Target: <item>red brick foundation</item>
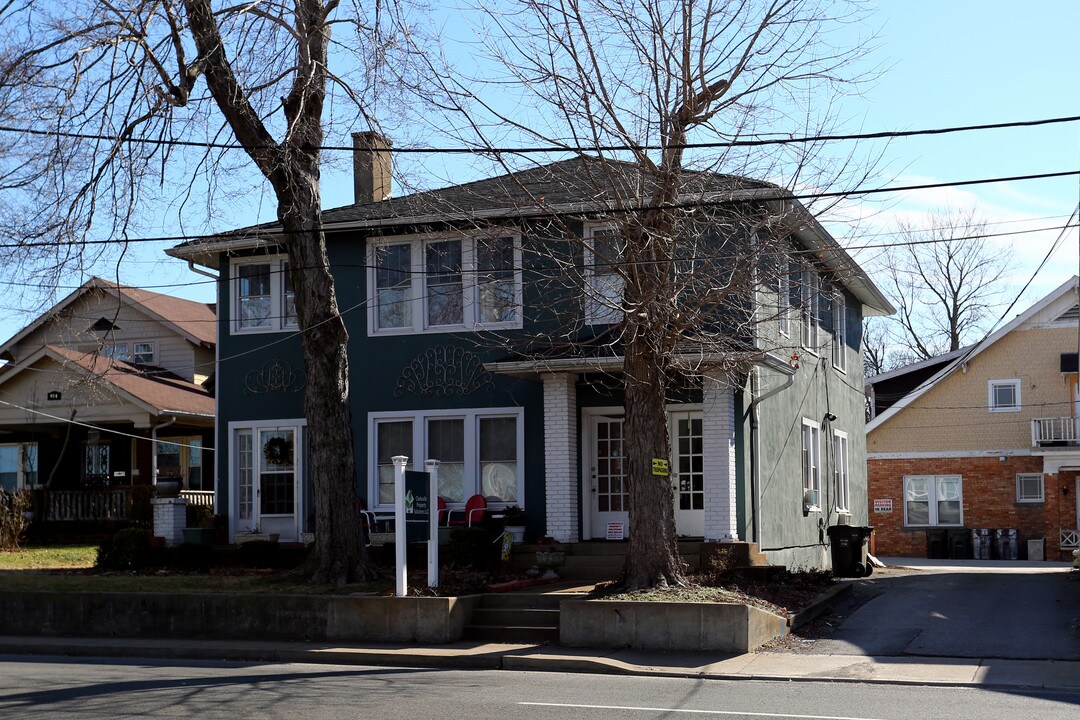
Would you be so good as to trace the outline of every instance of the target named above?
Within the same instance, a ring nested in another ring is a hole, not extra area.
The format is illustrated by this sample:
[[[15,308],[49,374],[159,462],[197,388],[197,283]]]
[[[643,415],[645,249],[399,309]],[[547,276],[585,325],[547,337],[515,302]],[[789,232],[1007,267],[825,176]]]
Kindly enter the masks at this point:
[[[1003,462],[996,457],[885,459],[868,460],[869,523],[875,527],[875,546],[877,554],[884,556],[925,557],[927,552],[926,528],[904,528],[903,476],[908,475],[960,475],[962,479],[963,524],[968,530],[980,528],[1017,528],[1020,557],[1026,559],[1027,539],[1045,538],[1046,560],[1072,560],[1072,549],[1062,550],[1059,543],[1059,529],[1076,527],[1075,471],[1066,471],[1044,477],[1044,502],[1040,504],[1017,504],[1016,499],[1016,474],[1021,473],[1040,473],[1044,463],[1041,457],[1007,457]],[[875,512],[875,500],[892,499],[892,512]]]

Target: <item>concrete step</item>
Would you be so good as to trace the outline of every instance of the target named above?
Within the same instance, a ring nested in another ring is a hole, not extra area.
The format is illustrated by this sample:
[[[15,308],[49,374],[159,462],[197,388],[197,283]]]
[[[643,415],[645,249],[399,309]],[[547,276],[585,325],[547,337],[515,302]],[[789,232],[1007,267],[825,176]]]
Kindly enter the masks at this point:
[[[481,597],[480,608],[503,609],[558,609],[560,602],[565,599],[574,599],[584,597],[587,593],[537,593],[508,592],[504,593],[486,593]]]
[[[464,627],[464,639],[476,641],[504,643],[537,644],[557,644],[559,640],[559,629],[555,627],[537,627],[503,626],[471,624]]]
[[[474,610],[471,620],[471,624],[477,625],[511,627],[559,627],[559,609],[555,608],[485,608],[481,607]]]

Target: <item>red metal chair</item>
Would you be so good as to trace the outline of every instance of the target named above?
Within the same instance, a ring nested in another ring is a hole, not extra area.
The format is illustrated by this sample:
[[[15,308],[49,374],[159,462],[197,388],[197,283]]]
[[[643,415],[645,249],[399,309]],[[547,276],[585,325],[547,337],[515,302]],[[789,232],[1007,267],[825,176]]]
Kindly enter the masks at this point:
[[[440,495],[437,499],[438,521],[438,527],[448,526],[449,512],[445,501]]]
[[[461,526],[466,525],[470,527],[478,525],[483,521],[487,508],[487,503],[486,499],[483,495],[477,494],[469,498],[463,510],[450,510],[448,524],[451,525]]]

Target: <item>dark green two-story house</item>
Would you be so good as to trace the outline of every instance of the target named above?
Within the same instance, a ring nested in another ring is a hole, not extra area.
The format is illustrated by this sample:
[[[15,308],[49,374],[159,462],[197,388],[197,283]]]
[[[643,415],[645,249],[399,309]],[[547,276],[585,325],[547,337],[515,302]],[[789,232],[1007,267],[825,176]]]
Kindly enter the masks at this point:
[[[371,511],[392,510],[393,455],[406,455],[416,470],[428,459],[439,459],[439,493],[453,509],[480,493],[496,508],[517,504],[527,512],[529,533],[569,543],[625,532],[628,506],[622,464],[624,437],[618,328],[622,313],[618,247],[611,231],[628,204],[602,187],[630,166],[573,159],[435,191],[390,197],[388,146],[368,132],[356,135],[356,204],[324,211],[323,218],[337,297],[350,334],[350,364],[358,490]],[[742,314],[760,322],[728,324],[743,361],[734,364],[692,346],[679,349],[694,370],[674,383],[668,407],[672,443],[670,470],[679,534],[711,541],[757,541],[772,561],[806,567],[826,564],[825,527],[838,521],[866,524],[866,490],[861,330],[863,316],[892,312],[890,304],[822,227],[775,185],[700,173],[679,199],[719,218],[717,207],[752,207],[800,218],[784,241],[782,257],[762,262],[783,269],[744,294]],[[304,364],[297,334],[288,264],[270,224],[188,243],[168,251],[218,273],[217,462],[218,511],[229,515],[232,533],[257,528],[294,540],[311,527],[310,488],[305,478]],[[755,232],[737,228],[729,212],[711,233],[718,253],[732,237],[749,244]],[[625,175],[614,182],[631,186],[640,179]]]

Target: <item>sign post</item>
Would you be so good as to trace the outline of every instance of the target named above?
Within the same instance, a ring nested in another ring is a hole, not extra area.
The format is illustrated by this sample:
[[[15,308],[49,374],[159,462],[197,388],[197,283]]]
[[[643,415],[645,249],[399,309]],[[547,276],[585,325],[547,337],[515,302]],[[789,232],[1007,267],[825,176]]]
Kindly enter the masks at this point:
[[[396,577],[395,594],[401,598],[407,595],[406,538],[405,497],[405,468],[408,462],[408,456],[393,456],[391,459],[394,464],[395,474],[395,533]]]
[[[429,478],[429,528],[428,551],[428,586],[432,588],[438,587],[439,543],[439,532],[438,523],[439,519],[438,506],[438,468],[441,461],[428,459],[425,464]]]

